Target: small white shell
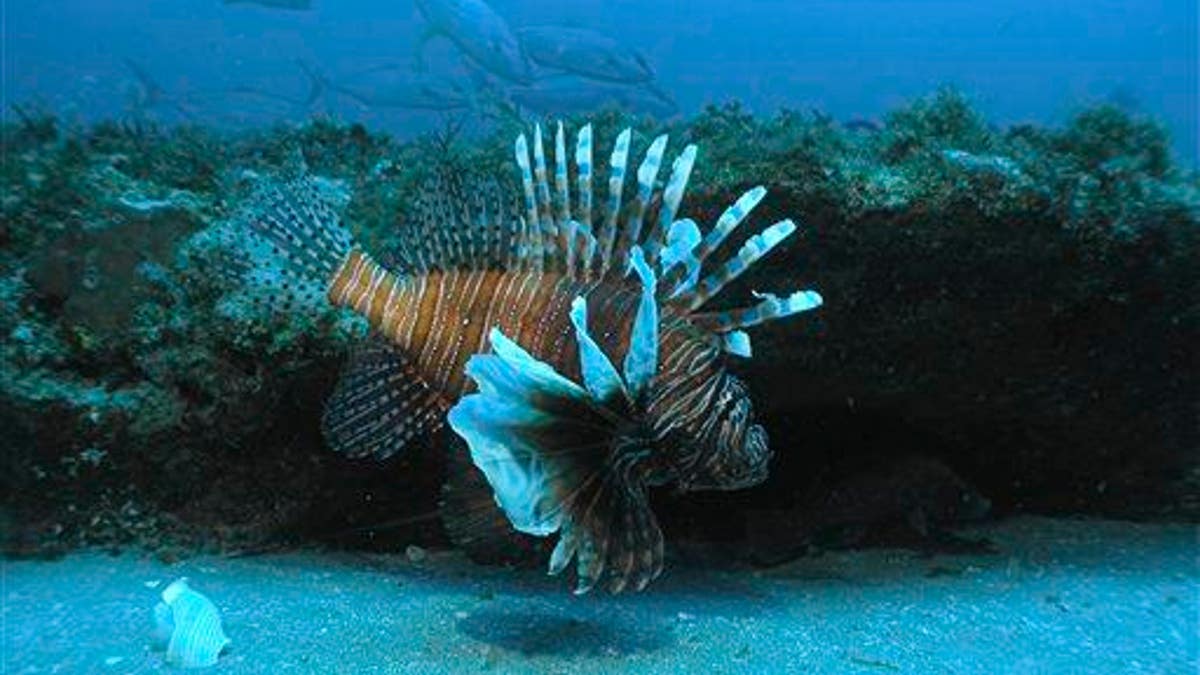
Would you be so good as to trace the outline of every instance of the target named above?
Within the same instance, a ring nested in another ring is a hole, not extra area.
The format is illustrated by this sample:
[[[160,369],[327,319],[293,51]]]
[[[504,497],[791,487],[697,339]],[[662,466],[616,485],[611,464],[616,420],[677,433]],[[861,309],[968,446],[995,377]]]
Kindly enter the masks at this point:
[[[162,593],[163,602],[156,606],[154,612],[156,627],[155,636],[158,640],[167,642],[166,660],[171,664],[186,668],[205,667],[217,664],[220,652],[231,642],[222,629],[218,610],[208,598],[190,589],[185,578],[180,578],[168,586]]]

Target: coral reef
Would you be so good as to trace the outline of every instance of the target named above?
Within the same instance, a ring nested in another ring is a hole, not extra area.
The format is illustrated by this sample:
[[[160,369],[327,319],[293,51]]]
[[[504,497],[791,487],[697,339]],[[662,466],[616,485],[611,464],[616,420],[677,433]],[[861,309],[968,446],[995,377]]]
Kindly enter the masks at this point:
[[[697,142],[702,147],[685,212],[707,223],[741,191],[759,183],[771,189],[756,218],[799,217],[802,233],[728,293],[734,301],[751,290],[820,287],[828,300],[819,320],[765,328],[745,369],[777,453],[772,480],[758,491],[719,497],[722,505],[784,506],[805,490],[811,476],[853,472],[859,459],[920,454],[939,456],[980,487],[1001,511],[1024,510],[1194,519],[1200,516],[1195,345],[1200,334],[1200,180],[1174,165],[1161,127],[1111,107],[1083,110],[1063,129],[991,126],[959,95],[948,89],[893,112],[877,128],[843,125],[819,113],[787,111],[761,119],[732,103],[667,126],[674,143]],[[79,544],[139,544],[172,556],[200,548],[244,549],[290,533],[341,532],[391,513],[413,515],[403,543],[438,537],[420,513],[433,507],[434,471],[412,471],[412,463],[437,465],[436,458],[412,456],[381,466],[351,464],[324,452],[316,419],[347,347],[364,327],[333,311],[278,316],[268,312],[236,272],[237,234],[229,222],[254,173],[295,170],[301,162],[343,200],[348,221],[371,249],[387,249],[416,192],[438,164],[507,177],[514,126],[471,141],[449,131],[407,143],[327,120],[231,136],[198,127],[163,129],[106,124],[64,131],[49,117],[29,115],[3,128],[3,201],[0,219],[0,488],[6,496],[0,523],[9,554],[47,555]],[[632,120],[637,146],[665,128],[608,111],[593,120],[602,139]]]

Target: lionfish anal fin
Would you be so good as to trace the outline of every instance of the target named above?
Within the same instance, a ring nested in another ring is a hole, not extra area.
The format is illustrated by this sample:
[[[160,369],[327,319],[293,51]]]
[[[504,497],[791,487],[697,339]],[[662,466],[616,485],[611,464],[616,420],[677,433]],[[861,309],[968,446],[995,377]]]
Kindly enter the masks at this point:
[[[369,456],[382,460],[397,454],[415,441],[425,438],[442,427],[448,406],[438,391],[432,388],[414,371],[401,351],[379,336],[375,336],[356,348],[351,354],[331,397],[327,400],[322,419],[322,429],[328,444],[336,451],[352,458]]]

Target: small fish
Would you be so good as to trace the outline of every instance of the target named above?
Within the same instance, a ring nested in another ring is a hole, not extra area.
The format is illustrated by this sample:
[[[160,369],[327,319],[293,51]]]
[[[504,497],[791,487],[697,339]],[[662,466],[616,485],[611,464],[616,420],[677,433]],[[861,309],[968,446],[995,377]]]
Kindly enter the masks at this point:
[[[141,64],[129,58],[124,58],[123,62],[135,79],[134,85],[130,91],[131,95],[129,102],[130,111],[135,117],[140,118],[156,108],[167,107],[176,111],[186,118],[193,118],[193,113],[182,101],[167,92],[149,73]]]
[[[255,5],[267,8],[301,11],[312,10],[312,0],[222,0],[224,5]]]
[[[956,149],[947,149],[942,151],[942,157],[949,163],[973,174],[981,176],[991,176],[1011,180],[1019,180],[1024,174],[1015,161],[1007,157],[996,155],[979,155]]]
[[[365,81],[361,80],[353,84],[331,85],[333,89],[348,96],[370,109],[395,109],[445,111],[465,109],[474,106],[474,100],[470,91],[456,81],[443,77],[394,70],[388,77],[382,77],[378,74]]]
[[[597,80],[629,84],[648,83],[656,77],[654,71],[643,54],[620,43],[607,35],[588,29],[559,26],[537,26],[518,29],[517,35],[526,54],[534,63],[541,67],[570,73]]]
[[[883,129],[879,122],[868,118],[855,117],[842,122],[842,127],[848,131],[872,134],[880,132]]]
[[[947,528],[984,519],[990,512],[992,503],[973,486],[944,464],[932,458],[915,455],[901,458],[853,475],[821,490],[796,509],[752,513],[748,517],[750,547],[759,563],[774,564],[794,556],[808,544],[833,542],[834,547],[852,546],[865,538],[873,530],[902,524],[926,541],[940,538]]]
[[[625,85],[590,81],[574,77],[556,77],[540,81],[530,86],[512,86],[501,89],[501,95],[510,105],[545,116],[562,116],[583,113],[593,113],[608,107],[614,107],[635,114],[646,114],[661,120],[668,119],[679,112],[678,104],[666,93],[651,86]]]
[[[470,92],[456,81],[443,77],[411,72],[407,69],[393,65],[374,67],[347,78],[341,82],[335,81],[310,64],[300,61],[299,63],[311,82],[310,91],[306,104],[310,105],[330,92],[346,96],[363,107],[375,110],[396,109],[443,111],[457,110],[472,107],[475,102]]]
[[[649,503],[648,487],[673,483],[682,490],[733,490],[764,481],[771,452],[744,385],[728,371],[725,355],[750,356],[750,340],[743,328],[817,308],[823,299],[813,290],[780,297],[763,293],[752,306],[720,311],[702,309],[720,290],[797,230],[792,220],[782,220],[748,239],[734,257],[700,269],[767,192],[754,187],[729,207],[705,235],[691,219],[676,217],[698,150],[690,144],[678,155],[662,190],[657,185],[668,136],[654,138],[636,171],[628,170],[632,130],[620,133],[609,157],[608,195],[602,206],[595,203],[592,127],[580,129],[570,156],[561,123],[548,158],[540,126],[514,143],[521,188],[516,195],[494,183],[461,186],[444,180],[428,187],[416,209],[419,217],[399,232],[403,243],[390,270],[377,262],[359,245],[310,179],[264,184],[239,218],[275,248],[275,257],[259,258],[251,278],[276,291],[275,306],[296,308],[318,299],[365,315],[377,337],[353,357],[326,408],[323,425],[328,443],[350,457],[389,457],[447,422],[466,443],[471,461],[487,481],[468,503],[501,506],[501,518],[457,518],[486,540],[488,523],[505,524],[535,538],[560,533],[548,566],[556,574],[576,560],[577,593],[587,592],[607,575],[610,592],[643,588],[663,571],[663,536]],[[624,203],[624,187],[628,173],[635,175],[632,203]]]
[[[416,53],[418,65],[424,64],[423,54],[426,44],[435,37],[445,37],[478,66],[500,78],[522,84],[530,84],[534,78],[533,70],[515,35],[505,20],[482,0],[416,0],[416,6],[428,25],[418,42]]]

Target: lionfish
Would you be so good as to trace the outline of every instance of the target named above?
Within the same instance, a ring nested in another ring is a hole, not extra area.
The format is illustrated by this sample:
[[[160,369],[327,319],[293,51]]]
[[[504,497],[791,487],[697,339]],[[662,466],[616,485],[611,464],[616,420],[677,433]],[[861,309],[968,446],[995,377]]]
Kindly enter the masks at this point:
[[[351,456],[389,457],[446,422],[469,446],[469,456],[513,529],[540,537],[560,533],[549,559],[549,573],[558,574],[574,559],[580,594],[606,579],[611,592],[644,587],[663,572],[664,537],[649,504],[648,487],[675,484],[680,490],[733,490],[765,480],[770,453],[765,430],[755,421],[747,388],[727,370],[724,354],[750,356],[750,342],[744,328],[818,307],[823,298],[809,289],[783,297],[758,292],[756,305],[728,311],[702,311],[709,300],[797,229],[786,219],[749,238],[736,254],[701,277],[702,266],[767,193],[762,186],[751,189],[729,206],[705,235],[691,218],[675,219],[698,151],[694,144],[683,148],[662,188],[657,180],[668,136],[654,138],[636,172],[636,193],[622,206],[632,130],[620,132],[611,154],[606,205],[594,209],[592,125],[578,131],[571,170],[561,122],[554,140],[552,187],[540,127],[514,141],[522,195],[493,183],[464,197],[439,188],[425,191],[416,220],[403,230],[397,264],[386,268],[364,251],[310,178],[261,184],[244,218],[274,250],[272,276],[282,288],[317,287],[326,301],[366,317],[382,344],[353,360],[326,407],[322,425],[329,445]]]

